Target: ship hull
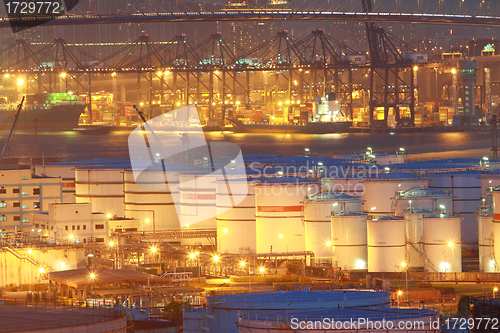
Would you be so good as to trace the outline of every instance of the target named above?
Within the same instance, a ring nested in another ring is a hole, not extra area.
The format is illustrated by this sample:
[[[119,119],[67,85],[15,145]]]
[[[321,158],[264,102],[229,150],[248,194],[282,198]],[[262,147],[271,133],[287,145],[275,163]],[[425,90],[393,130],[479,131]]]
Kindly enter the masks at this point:
[[[348,129],[352,126],[352,122],[321,122],[307,123],[299,125],[289,124],[290,125],[280,124],[245,124],[240,121],[230,120],[233,125],[232,131],[235,133],[287,133],[310,134],[318,134],[341,133],[348,132]]]
[[[75,104],[70,105],[58,105],[47,109],[41,108],[22,109],[15,128],[19,130],[32,130],[35,126],[35,117],[37,120],[36,125],[38,130],[71,130],[78,126],[78,122],[81,114],[85,111],[85,105]],[[11,117],[7,121],[14,118],[15,110],[0,110],[0,114],[4,114]]]

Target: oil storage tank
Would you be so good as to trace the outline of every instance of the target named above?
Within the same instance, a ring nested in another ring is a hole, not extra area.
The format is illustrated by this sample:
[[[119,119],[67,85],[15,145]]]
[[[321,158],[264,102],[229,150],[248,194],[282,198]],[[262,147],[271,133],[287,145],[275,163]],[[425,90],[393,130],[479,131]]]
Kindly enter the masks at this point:
[[[493,234],[496,239],[500,239],[500,189],[495,189],[497,190],[492,191],[493,201]],[[496,241],[494,244],[494,252],[495,268],[495,272],[500,271],[499,259],[500,257],[500,241]]]
[[[462,238],[462,243],[467,243],[471,246],[476,247],[478,240],[475,228],[475,215],[481,204],[481,182],[480,178],[481,170],[466,170],[464,171],[458,171],[435,173],[428,173],[427,176],[429,180],[429,188],[451,193],[452,197],[452,213],[458,213],[462,220],[461,224]]]
[[[96,167],[89,168],[77,168],[75,171],[75,195],[76,203],[90,202],[92,205],[92,211],[121,217],[125,216],[124,191],[124,169],[111,169]]]
[[[451,194],[440,190],[426,188],[421,186],[397,192],[394,200],[395,204],[395,216],[401,216],[409,209],[424,210],[428,210],[436,212],[451,212],[452,200]]]
[[[277,178],[267,178],[256,184],[255,189],[255,205],[257,253],[282,252],[293,252],[305,250],[305,229],[302,221],[303,215],[303,202],[306,196],[315,194],[319,192],[319,185],[310,179],[293,177],[281,177]]]
[[[395,211],[394,200],[398,191],[402,191],[408,189],[428,185],[428,181],[421,176],[410,173],[398,172],[387,172],[374,175],[364,180],[365,196],[364,210],[373,215],[390,215]]]
[[[244,254],[256,252],[256,230],[255,207],[255,184],[259,182],[259,178],[244,178],[240,179],[218,180],[216,183],[217,237],[218,243],[217,245],[219,253],[239,253]],[[228,183],[235,183],[236,181],[246,187],[241,191],[232,191],[232,197],[227,195],[224,190],[226,189]],[[240,202],[235,205],[234,202]]]
[[[136,181],[132,170],[125,170],[124,177],[124,189],[125,211],[127,217],[136,219],[140,221],[144,231],[156,231],[180,229],[179,219],[177,214],[176,205],[179,201],[178,178],[180,168],[170,166],[166,171],[144,170]],[[171,173],[168,176],[169,182],[165,181],[165,172]]]
[[[332,214],[331,219],[331,245],[333,248],[333,266],[339,267],[345,270],[357,270],[366,269],[368,260],[367,249],[367,219],[368,215],[363,213],[349,212],[340,212]]]
[[[401,263],[406,262],[405,251],[405,220],[398,218],[386,216],[372,218],[367,220],[368,272],[399,272],[402,270]]]
[[[434,211],[417,209],[412,208],[408,208],[404,214],[406,226],[407,254],[408,267],[415,268],[424,268],[424,253],[423,222],[424,216],[435,213]]]
[[[461,272],[462,268],[461,241],[461,218],[457,216],[451,216],[447,214],[436,214],[424,217],[423,226],[424,224],[424,249],[427,259],[424,267],[425,271],[456,272]]]
[[[340,212],[361,212],[361,198],[339,193],[332,193],[324,192],[308,197],[304,203],[304,217],[305,239],[305,247],[306,251],[312,251],[315,255],[315,259],[321,262],[331,262],[332,254],[331,223],[331,215]]]
[[[495,272],[494,238],[494,231],[493,212],[489,210],[480,210],[477,214],[478,234],[479,256],[479,267],[481,272]]]
[[[200,312],[198,309],[186,310],[188,317],[185,321],[184,332],[190,332],[205,331],[223,333],[239,333],[237,324],[240,313],[255,314],[265,314],[271,311],[289,311],[293,310],[302,311],[313,309],[332,309],[373,306],[382,311],[382,307],[390,304],[390,293],[379,292],[348,290],[296,290],[298,291],[282,292],[278,291],[229,294],[225,292],[213,292],[211,296],[207,297],[207,307]],[[206,319],[199,321],[195,320],[196,315]],[[201,325],[202,330],[198,331]]]

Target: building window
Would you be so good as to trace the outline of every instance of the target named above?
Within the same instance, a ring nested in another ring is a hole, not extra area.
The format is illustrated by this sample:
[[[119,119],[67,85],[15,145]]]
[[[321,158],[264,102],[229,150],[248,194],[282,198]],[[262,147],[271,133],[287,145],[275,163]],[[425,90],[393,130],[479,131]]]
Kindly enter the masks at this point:
[[[99,243],[103,243],[104,242],[104,238],[96,238],[96,242]]]
[[[26,196],[30,193],[24,191],[20,194],[22,194],[22,196]]]
[[[66,224],[65,229],[65,230],[69,230],[69,228]]]
[[[29,209],[29,205],[24,205],[23,204],[22,209]]]
[[[75,225],[72,225],[72,230],[75,230]]]
[[[0,216],[0,221],[7,221],[7,217],[5,215],[1,215],[3,216]]]
[[[40,195],[40,188],[34,188],[33,191],[33,195]]]
[[[18,202],[14,202],[13,205],[13,207],[20,207],[20,203]]]
[[[83,227],[83,230],[86,230],[86,225],[81,226]]]
[[[4,208],[8,206],[7,205],[5,202],[1,202],[0,204],[0,208]]]
[[[83,239],[83,243],[85,244],[86,243],[86,239]]]
[[[0,188],[0,194],[6,194],[7,192],[5,188]]]
[[[96,226],[95,224],[95,229],[98,230],[103,230],[104,229],[104,225],[102,224],[97,224]]]
[[[19,194],[20,192],[19,188],[15,188],[14,187],[13,192],[15,195],[16,193]]]
[[[14,216],[13,219],[15,221],[20,221],[20,219],[21,221],[20,216]]]
[[[29,219],[24,219],[23,218],[22,223],[29,223]]]
[[[77,230],[80,230],[80,225],[77,225]]]
[[[25,180],[29,180],[29,177],[27,176],[22,176],[22,178],[20,179]]]
[[[40,202],[34,202],[33,207],[35,209],[41,208],[40,207]]]

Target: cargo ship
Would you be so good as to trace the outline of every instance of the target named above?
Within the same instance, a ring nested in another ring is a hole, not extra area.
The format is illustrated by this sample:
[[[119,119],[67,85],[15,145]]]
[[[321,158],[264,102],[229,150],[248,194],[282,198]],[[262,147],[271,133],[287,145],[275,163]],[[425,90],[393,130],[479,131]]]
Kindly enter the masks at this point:
[[[298,107],[293,108],[285,107],[286,112],[281,111],[277,117],[266,114],[259,114],[256,112],[253,117],[254,121],[243,121],[235,117],[229,117],[228,120],[232,125],[232,131],[235,133],[292,133],[315,134],[342,133],[347,132],[352,125],[352,121],[348,120],[344,113],[340,109],[340,104],[336,97],[336,93],[327,93],[325,95],[306,103],[304,108]]]
[[[21,110],[18,121],[16,125],[16,129],[25,130],[33,130],[36,124],[37,130],[71,130],[77,126],[80,118],[81,114],[85,112],[86,104],[77,97],[67,94],[37,94],[33,95],[28,95],[26,101],[26,107]],[[0,117],[9,122],[9,117],[14,117],[16,109],[16,104],[2,104],[0,107]]]
[[[241,120],[229,119],[227,120],[233,124],[232,132],[237,133],[291,133],[314,134],[344,133],[352,126],[352,121],[327,122],[312,122],[293,124],[276,124],[268,123],[270,124],[254,123],[243,123]]]

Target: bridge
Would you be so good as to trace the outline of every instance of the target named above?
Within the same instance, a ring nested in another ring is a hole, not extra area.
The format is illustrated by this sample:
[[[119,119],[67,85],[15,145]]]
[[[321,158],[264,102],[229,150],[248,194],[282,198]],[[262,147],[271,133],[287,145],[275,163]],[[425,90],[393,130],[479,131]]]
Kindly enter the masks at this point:
[[[441,24],[487,26],[500,26],[500,17],[456,14],[374,12],[347,12],[325,11],[309,11],[249,9],[250,10],[222,11],[176,12],[105,14],[70,14],[58,16],[33,16],[21,18],[0,17],[0,28],[9,28],[11,24],[20,27],[30,27],[41,24],[52,26],[127,23],[179,22],[220,21],[253,21],[276,20],[344,21],[369,22],[396,22]]]

